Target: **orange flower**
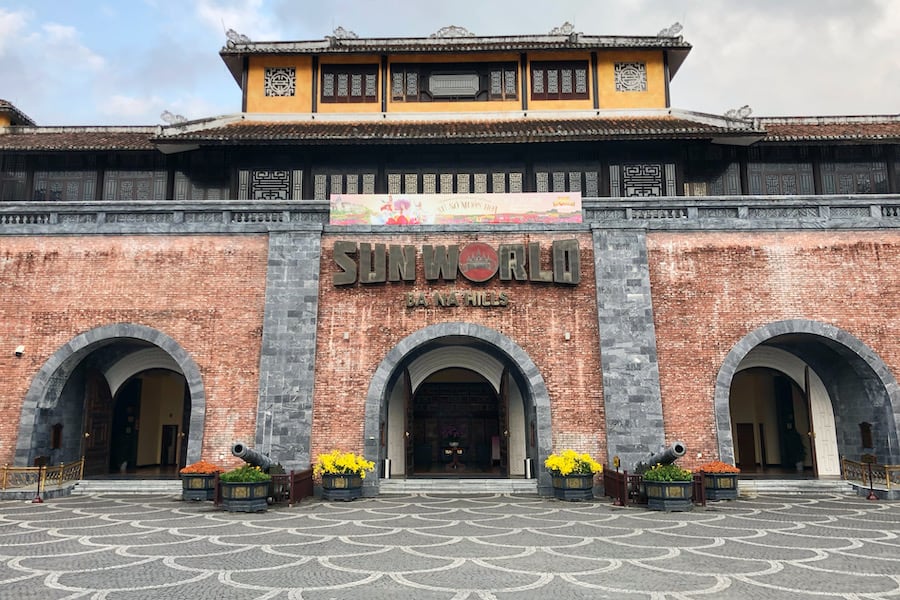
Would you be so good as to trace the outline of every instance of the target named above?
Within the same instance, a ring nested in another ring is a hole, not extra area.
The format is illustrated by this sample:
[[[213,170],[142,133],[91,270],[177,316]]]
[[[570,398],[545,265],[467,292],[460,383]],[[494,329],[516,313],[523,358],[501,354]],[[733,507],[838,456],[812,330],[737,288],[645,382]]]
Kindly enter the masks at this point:
[[[180,470],[180,474],[207,474],[220,473],[224,471],[224,469],[216,465],[203,460],[202,460],[185,467]]]
[[[696,469],[698,472],[709,473],[740,473],[740,469],[735,466],[719,461],[713,461],[702,465]]]

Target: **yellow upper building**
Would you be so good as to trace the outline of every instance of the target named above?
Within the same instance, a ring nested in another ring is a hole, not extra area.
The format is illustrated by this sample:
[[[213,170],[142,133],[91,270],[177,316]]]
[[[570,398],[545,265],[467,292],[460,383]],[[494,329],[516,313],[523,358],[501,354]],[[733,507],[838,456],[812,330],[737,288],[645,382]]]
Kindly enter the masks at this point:
[[[524,111],[668,109],[669,105],[669,83],[692,47],[680,38],[665,31],[656,36],[629,37],[584,35],[567,24],[546,35],[478,37],[458,27],[447,27],[426,38],[361,38],[340,28],[323,40],[288,42],[253,42],[233,32],[220,54],[243,91],[242,112],[259,114],[300,113],[319,114],[414,113],[435,115]]]

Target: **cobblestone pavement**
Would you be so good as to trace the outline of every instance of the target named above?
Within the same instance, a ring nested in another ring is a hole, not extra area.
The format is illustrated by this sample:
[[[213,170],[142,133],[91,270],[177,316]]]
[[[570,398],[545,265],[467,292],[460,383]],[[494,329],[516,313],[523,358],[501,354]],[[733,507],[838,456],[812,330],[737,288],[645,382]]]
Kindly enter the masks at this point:
[[[523,496],[387,496],[344,503],[308,500],[294,507],[277,506],[258,514],[227,513],[206,502],[183,502],[174,497],[97,495],[59,498],[40,504],[0,501],[0,598],[19,599],[296,599],[539,599],[602,598],[631,599],[900,598],[900,504],[842,496],[768,496],[717,503],[685,513],[659,513],[636,507],[618,508],[605,501],[574,503]]]

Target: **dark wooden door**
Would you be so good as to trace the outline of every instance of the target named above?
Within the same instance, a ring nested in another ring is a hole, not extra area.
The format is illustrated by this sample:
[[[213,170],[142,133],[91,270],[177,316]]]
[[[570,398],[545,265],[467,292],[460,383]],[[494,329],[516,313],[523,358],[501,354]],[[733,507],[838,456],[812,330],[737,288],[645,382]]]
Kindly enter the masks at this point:
[[[500,433],[500,465],[501,473],[504,477],[509,475],[509,422],[508,407],[509,371],[505,369],[501,378],[500,391],[498,401],[498,425]]]
[[[84,398],[84,435],[83,454],[85,459],[84,472],[86,476],[105,474],[109,471],[110,433],[112,421],[112,398],[107,381],[99,371],[91,370],[86,374]]]
[[[405,443],[405,452],[406,456],[404,473],[407,476],[413,475],[415,467],[414,452],[415,441],[413,433],[414,421],[414,404],[411,391],[411,383],[408,371],[404,371],[404,387],[405,421],[405,429],[404,433]]]
[[[178,430],[178,425],[167,424],[162,426],[161,439],[161,443],[160,466],[171,466],[176,464],[177,460]]]
[[[754,435],[754,427],[752,423],[736,423],[736,442],[738,458],[737,466],[744,471],[756,471],[756,445]],[[763,463],[765,462],[765,457],[762,457]]]

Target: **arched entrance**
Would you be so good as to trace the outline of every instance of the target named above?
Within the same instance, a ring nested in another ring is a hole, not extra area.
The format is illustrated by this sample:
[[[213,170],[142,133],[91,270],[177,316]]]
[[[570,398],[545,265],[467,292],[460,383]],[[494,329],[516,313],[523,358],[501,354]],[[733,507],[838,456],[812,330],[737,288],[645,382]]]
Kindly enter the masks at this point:
[[[715,402],[720,456],[723,460],[740,462],[745,468],[776,476],[781,473],[795,473],[790,464],[801,454],[804,472],[820,477],[840,477],[840,455],[859,461],[862,454],[873,453],[883,464],[897,460],[898,385],[892,374],[873,351],[856,338],[830,325],[804,320],[793,320],[771,324],[746,336],[728,354],[718,375]],[[876,423],[876,433],[864,440],[860,433],[862,423]]]
[[[464,476],[525,477],[528,462],[537,474],[539,488],[550,486],[549,478],[539,466],[550,451],[550,422],[549,399],[543,380],[534,364],[522,349],[508,338],[489,328],[465,323],[445,323],[425,328],[407,337],[388,353],[373,377],[366,403],[366,456],[372,460],[389,460],[392,476]],[[454,469],[450,430],[455,428],[459,433],[461,450]],[[365,480],[368,485],[378,485],[375,478]]]
[[[179,465],[199,460],[205,409],[205,398],[197,365],[173,339],[153,329],[133,324],[121,324],[102,327],[79,335],[55,353],[42,367],[35,377],[24,401],[16,453],[17,464],[30,464],[35,456],[47,456],[53,462],[71,462],[85,456],[85,475],[101,475],[131,470],[141,466],[158,468],[163,466],[174,475]]]

